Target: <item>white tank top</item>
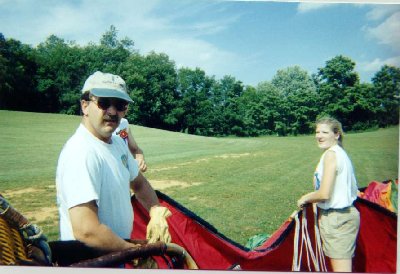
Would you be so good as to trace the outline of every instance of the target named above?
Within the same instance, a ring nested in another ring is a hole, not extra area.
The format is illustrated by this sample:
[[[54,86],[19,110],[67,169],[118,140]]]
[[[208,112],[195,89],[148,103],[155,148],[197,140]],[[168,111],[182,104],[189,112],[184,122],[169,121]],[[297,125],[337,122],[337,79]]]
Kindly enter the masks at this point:
[[[128,132],[129,124],[129,123],[127,119],[123,118],[122,117],[119,125],[113,133],[113,135],[117,135],[121,137],[127,145]]]
[[[316,184],[316,189],[318,190],[322,181],[324,159],[327,151],[334,151],[336,155],[336,177],[330,199],[323,202],[317,203],[317,206],[323,209],[335,208],[336,209],[344,208],[352,205],[353,201],[357,198],[357,193],[358,189],[353,167],[352,163],[350,159],[344,149],[338,145],[335,145],[325,151],[321,157],[316,169],[315,176]]]

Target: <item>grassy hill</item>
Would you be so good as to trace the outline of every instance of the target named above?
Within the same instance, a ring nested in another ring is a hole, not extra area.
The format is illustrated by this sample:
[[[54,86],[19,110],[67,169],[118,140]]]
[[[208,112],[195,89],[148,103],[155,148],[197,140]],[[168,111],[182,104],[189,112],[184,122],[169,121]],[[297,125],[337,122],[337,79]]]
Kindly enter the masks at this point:
[[[153,184],[154,188],[159,189],[199,215],[228,237],[243,244],[253,235],[261,233],[272,233],[296,208],[296,200],[304,193],[312,190],[312,175],[321,153],[317,146],[313,136],[285,137],[231,138],[215,138],[195,136],[136,126],[131,126],[136,140],[143,150],[149,167],[145,175]],[[74,132],[80,122],[80,117],[54,114],[0,111],[0,192],[19,210],[41,226],[50,239],[55,240],[58,236],[58,218],[56,208],[54,180],[58,156],[64,143]],[[368,132],[347,134],[344,139],[344,145],[354,163],[359,186],[365,186],[371,181],[375,180],[379,181],[397,178],[398,174],[399,132],[397,127]]]

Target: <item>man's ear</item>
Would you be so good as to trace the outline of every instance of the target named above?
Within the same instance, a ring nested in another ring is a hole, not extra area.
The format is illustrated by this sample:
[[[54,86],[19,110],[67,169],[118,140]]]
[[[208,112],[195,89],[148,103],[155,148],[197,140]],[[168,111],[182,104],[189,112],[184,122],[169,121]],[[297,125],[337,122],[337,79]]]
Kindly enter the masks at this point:
[[[83,115],[86,116],[88,115],[88,110],[89,104],[90,102],[85,100],[81,100],[81,110]]]

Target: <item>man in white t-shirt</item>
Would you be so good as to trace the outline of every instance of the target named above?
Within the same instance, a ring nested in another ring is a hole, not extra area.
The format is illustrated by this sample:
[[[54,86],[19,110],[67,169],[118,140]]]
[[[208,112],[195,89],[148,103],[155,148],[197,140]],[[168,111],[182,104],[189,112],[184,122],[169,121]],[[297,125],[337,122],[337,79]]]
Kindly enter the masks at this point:
[[[130,129],[128,120],[124,118],[122,118],[119,125],[113,134],[120,136],[128,146],[129,149],[134,156],[137,162],[138,162],[139,168],[141,172],[145,172],[147,169],[147,165],[144,158],[144,154],[142,149],[140,148],[136,142]]]
[[[121,138],[113,134],[132,99],[127,94],[125,81],[120,77],[109,73],[95,72],[86,81],[82,90],[81,102],[82,120],[80,125],[74,134],[65,144],[59,157],[56,177],[57,197],[60,219],[60,232],[61,240],[78,240],[90,246],[107,251],[116,251],[135,246],[124,239],[129,239],[133,226],[134,215],[130,198],[130,189],[134,192],[136,197],[149,212],[151,218],[147,228],[147,238],[151,243],[159,240],[167,242],[171,240],[166,219],[171,214],[167,208],[160,206],[155,192],[148,181],[140,172],[136,162]]]

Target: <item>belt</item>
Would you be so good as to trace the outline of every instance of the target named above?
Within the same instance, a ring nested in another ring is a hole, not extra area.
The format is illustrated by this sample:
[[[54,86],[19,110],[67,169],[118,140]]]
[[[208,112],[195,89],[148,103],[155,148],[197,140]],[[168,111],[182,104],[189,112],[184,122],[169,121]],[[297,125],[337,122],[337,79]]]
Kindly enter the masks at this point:
[[[320,208],[318,209],[322,212],[320,213],[326,214],[332,212],[338,212],[345,213],[350,212],[350,211],[353,206],[353,205],[350,206],[342,208],[334,208],[324,209]]]

